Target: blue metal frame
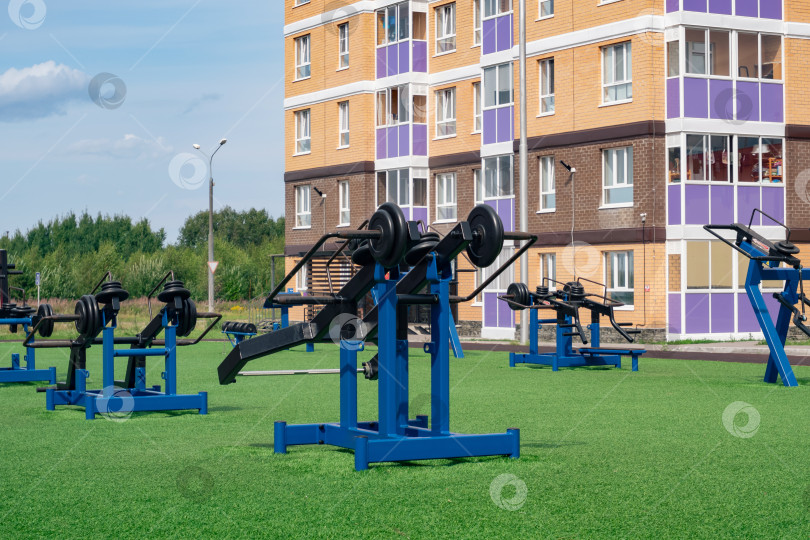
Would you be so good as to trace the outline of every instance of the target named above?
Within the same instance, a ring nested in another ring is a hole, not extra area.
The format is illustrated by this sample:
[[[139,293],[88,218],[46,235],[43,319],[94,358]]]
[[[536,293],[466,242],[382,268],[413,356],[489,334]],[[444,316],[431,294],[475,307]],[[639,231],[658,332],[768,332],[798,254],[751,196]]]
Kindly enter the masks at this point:
[[[164,334],[165,347],[151,347],[143,349],[115,349],[115,332],[117,325],[116,316],[110,321],[106,321],[102,334],[103,363],[102,370],[103,390],[88,390],[85,385],[90,372],[85,369],[76,370],[76,390],[61,390],[49,387],[46,391],[46,409],[53,411],[57,405],[77,405],[85,408],[85,418],[92,421],[96,414],[108,411],[125,412],[198,409],[200,414],[207,414],[207,392],[200,392],[195,395],[177,394],[176,385],[177,378],[176,359],[176,321],[170,321],[165,311],[162,322]],[[137,368],[135,388],[117,388],[114,376],[115,357],[129,358],[134,356],[155,357],[163,356],[165,360],[165,370],[162,374],[166,388],[162,393],[160,385],[146,386],[146,368]]]
[[[340,345],[340,421],[336,423],[289,425],[284,422],[275,422],[274,452],[285,455],[289,445],[326,444],[355,450],[355,470],[367,470],[370,463],[496,455],[519,457],[519,429],[508,429],[505,433],[468,435],[451,432],[449,421],[450,386],[449,381],[449,359],[451,339],[451,322],[449,296],[450,266],[446,263],[439,269],[434,258],[427,273],[431,294],[436,295],[439,301],[431,306],[431,341],[425,345],[425,351],[431,355],[431,417],[419,415],[414,419],[408,419],[408,341],[397,339],[397,307],[396,284],[399,276],[396,270],[390,270],[390,279],[386,279],[384,269],[378,264],[375,269],[375,295],[379,317],[377,329],[379,373],[378,378],[378,421],[357,422],[357,351],[362,349],[362,343],[344,340]]]
[[[35,349],[26,346],[26,352],[24,356],[25,363],[25,367],[21,366],[20,359],[19,353],[11,353],[11,367],[0,367],[0,383],[11,383],[26,382],[47,381],[51,384],[56,384],[56,368],[52,367],[44,369],[36,369],[36,362]],[[29,316],[22,318],[0,318],[0,325],[21,325],[24,334],[28,335],[29,327],[33,326],[32,320]],[[32,337],[31,342],[35,341]]]
[[[622,361],[622,356],[631,356],[632,364],[632,371],[638,371],[638,358],[648,351],[639,349],[601,348],[601,328],[599,323],[592,323],[588,325],[590,332],[592,347],[573,349],[573,338],[570,334],[571,317],[567,315],[558,319],[539,319],[538,309],[529,309],[529,354],[511,353],[509,359],[510,367],[514,367],[518,364],[525,363],[551,366],[553,371],[558,371],[560,367],[611,366],[621,369]],[[556,324],[556,350],[552,353],[539,353],[539,333],[543,324]]]

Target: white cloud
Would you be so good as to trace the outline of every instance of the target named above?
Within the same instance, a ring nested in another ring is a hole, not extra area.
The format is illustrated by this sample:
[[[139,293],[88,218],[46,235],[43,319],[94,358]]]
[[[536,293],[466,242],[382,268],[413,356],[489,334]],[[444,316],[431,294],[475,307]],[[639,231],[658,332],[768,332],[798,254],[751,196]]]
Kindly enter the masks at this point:
[[[0,75],[0,121],[10,122],[40,118],[65,113],[66,105],[72,101],[88,98],[87,89],[90,78],[87,74],[62,64],[57,64],[52,60],[21,69],[11,68]]]
[[[173,153],[173,148],[166,144],[165,138],[159,137],[155,140],[149,140],[141,138],[133,134],[125,134],[123,138],[114,140],[104,138],[98,139],[86,139],[75,142],[66,148],[66,152],[73,155],[96,156],[117,159],[158,159]]]

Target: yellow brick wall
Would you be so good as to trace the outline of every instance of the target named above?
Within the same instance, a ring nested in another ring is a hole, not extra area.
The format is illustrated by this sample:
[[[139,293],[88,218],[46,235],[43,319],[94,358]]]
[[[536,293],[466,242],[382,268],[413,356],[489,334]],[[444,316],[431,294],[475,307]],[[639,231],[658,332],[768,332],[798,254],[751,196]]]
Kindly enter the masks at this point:
[[[288,24],[319,15],[327,11],[332,11],[353,4],[356,0],[310,0],[309,3],[296,6],[296,0],[285,0],[285,24]]]
[[[786,87],[786,124],[810,124],[810,95],[807,90],[810,85],[810,41],[801,39],[785,39]],[[810,13],[810,2],[806,10]]]
[[[810,3],[806,0],[785,0],[784,5],[784,17],[786,21],[795,22],[810,23]]]
[[[481,51],[481,45],[474,45],[473,18],[473,0],[456,0],[454,1],[445,1],[428,5],[428,42],[429,72],[434,73],[456,68],[467,65],[476,64],[480,61]],[[456,52],[445,53],[436,57],[436,8],[451,3],[456,3]]]
[[[374,99],[373,94],[360,94],[345,98],[319,103],[285,112],[285,144],[286,170],[290,171],[363,161],[373,161],[375,156]],[[311,154],[295,156],[295,111],[310,108]],[[342,101],[349,101],[350,147],[338,150],[339,141],[338,126],[338,103]]]
[[[553,17],[537,21],[539,14],[539,2],[530,0],[527,3],[527,41],[533,41],[570,32],[599,26],[623,20],[645,16],[664,15],[664,0],[625,0],[600,6],[598,0],[592,0],[558,1],[554,3],[555,12]],[[518,36],[518,18],[515,16],[515,36]],[[513,4],[517,8],[517,0]]]
[[[474,114],[473,83],[479,83],[481,79],[471,79],[449,84],[431,87],[429,93],[428,138],[431,139],[430,146],[430,156],[438,156],[459,153],[469,151],[474,152],[479,150],[481,145],[481,132],[473,133],[474,125]],[[436,92],[444,88],[456,88],[456,137],[436,139],[436,119],[437,115],[436,108],[437,101]]]

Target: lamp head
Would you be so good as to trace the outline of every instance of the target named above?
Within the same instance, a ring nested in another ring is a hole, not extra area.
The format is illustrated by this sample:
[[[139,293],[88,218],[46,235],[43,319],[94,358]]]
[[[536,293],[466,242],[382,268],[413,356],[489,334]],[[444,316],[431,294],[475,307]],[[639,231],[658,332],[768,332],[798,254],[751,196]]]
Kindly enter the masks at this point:
[[[225,144],[227,143],[227,139],[223,138],[220,142],[220,146]]]
[[[199,144],[193,144],[193,148],[199,150],[201,148]]]

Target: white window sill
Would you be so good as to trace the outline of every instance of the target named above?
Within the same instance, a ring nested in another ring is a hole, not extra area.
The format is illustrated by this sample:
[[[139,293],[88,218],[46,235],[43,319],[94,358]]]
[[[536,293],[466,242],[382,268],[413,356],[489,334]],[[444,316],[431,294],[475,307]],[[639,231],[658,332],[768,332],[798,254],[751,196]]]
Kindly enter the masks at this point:
[[[614,311],[624,311],[631,312],[635,311],[635,306],[633,305],[623,305],[625,306],[614,307]],[[610,297],[610,293],[608,291],[608,297]]]
[[[309,152],[295,153],[294,152],[293,157],[303,156],[306,155],[310,155],[311,153],[311,151],[307,151]]]
[[[596,6],[599,7],[615,3],[616,3],[622,0],[603,0]]]
[[[349,69],[350,66],[345,66],[347,67],[340,67],[336,69],[336,72],[344,71]]]
[[[310,4],[310,1],[306,1],[308,2],[305,2],[293,5],[292,8],[293,9],[300,7],[305,6]]]
[[[311,225],[309,226],[303,226],[293,227],[292,231],[293,230],[306,230],[311,229]]]
[[[447,51],[440,53],[434,54],[432,57],[434,58],[443,56],[457,52],[456,51],[456,49],[452,49],[454,50]]]
[[[447,135],[433,138],[432,140],[435,141],[448,139],[455,138],[456,136],[456,134],[452,134],[454,135]]]
[[[472,307],[483,307],[483,302],[473,302],[469,305]]]
[[[471,132],[471,135],[481,134],[483,132],[480,130],[476,130]]]
[[[345,223],[343,224],[339,224],[335,227],[338,228],[345,228],[350,226],[350,223]]]
[[[626,208],[630,208],[634,207],[634,203],[620,203],[616,204],[606,205],[602,205],[597,209],[601,210],[612,209]]]
[[[451,219],[437,220],[433,222],[431,223],[435,225],[440,224],[457,223],[459,219],[455,218],[457,219]]]
[[[552,15],[549,15],[537,18],[535,21],[536,22],[542,21],[554,18],[554,14],[550,14]]]
[[[555,115],[556,110],[551,112],[541,113],[536,116],[536,118],[539,118],[551,116]]]
[[[600,108],[609,107],[619,105],[628,104],[633,102],[633,98],[628,100],[624,100],[611,102],[607,103],[603,103],[598,106]]]
[[[292,80],[294,81],[292,82],[298,82],[311,79],[311,74],[310,76],[302,78]]]
[[[552,208],[554,209],[543,209],[536,211],[536,214],[547,214],[554,213],[556,212],[556,208]]]
[[[479,42],[478,44],[475,44],[469,48],[472,48],[470,49],[477,48],[481,47],[481,45]]]
[[[338,150],[346,149],[350,148],[350,145],[345,145],[347,146],[340,146],[335,149]]]

